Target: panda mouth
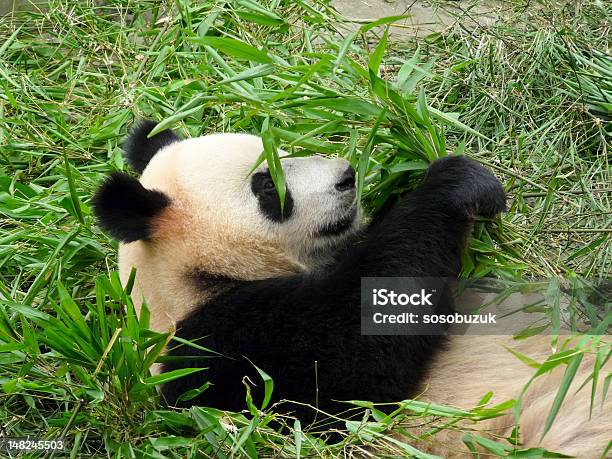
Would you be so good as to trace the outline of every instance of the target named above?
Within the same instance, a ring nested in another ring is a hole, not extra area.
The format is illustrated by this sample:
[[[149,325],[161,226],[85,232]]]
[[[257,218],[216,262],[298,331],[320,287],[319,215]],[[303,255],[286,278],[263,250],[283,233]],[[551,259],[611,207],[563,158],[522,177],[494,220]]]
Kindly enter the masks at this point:
[[[316,231],[315,236],[318,237],[327,237],[336,236],[345,232],[351,228],[355,219],[357,213],[357,209],[353,208],[348,214],[341,218],[333,222],[327,224],[321,227]]]

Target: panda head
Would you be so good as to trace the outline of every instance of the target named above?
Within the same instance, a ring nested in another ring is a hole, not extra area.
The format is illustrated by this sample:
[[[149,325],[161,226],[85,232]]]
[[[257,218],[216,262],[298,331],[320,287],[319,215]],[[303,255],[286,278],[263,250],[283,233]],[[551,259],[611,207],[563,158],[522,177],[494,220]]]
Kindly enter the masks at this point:
[[[140,180],[124,173],[113,173],[102,185],[93,199],[94,211],[102,228],[120,241],[119,256],[120,275],[125,282],[133,266],[137,271],[137,285],[148,303],[156,308],[167,301],[161,297],[177,296],[177,301],[194,301],[193,281],[202,274],[232,279],[251,280],[282,276],[314,269],[322,263],[331,252],[357,231],[361,224],[361,215],[357,203],[354,171],[346,160],[321,158],[317,156],[280,159],[287,185],[283,211],[266,163],[252,170],[263,150],[262,139],[246,134],[216,134],[182,140],[169,130],[148,138],[155,124],[146,121],[134,129],[125,146],[127,162],[141,175]]]

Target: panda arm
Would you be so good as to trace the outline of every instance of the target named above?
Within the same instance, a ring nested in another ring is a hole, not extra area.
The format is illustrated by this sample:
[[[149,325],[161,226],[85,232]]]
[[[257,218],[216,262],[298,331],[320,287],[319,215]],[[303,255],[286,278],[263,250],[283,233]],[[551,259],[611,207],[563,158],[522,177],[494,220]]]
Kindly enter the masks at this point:
[[[366,230],[361,241],[348,252],[346,258],[339,263],[336,276],[346,276],[349,271],[355,277],[413,276],[444,276],[453,277],[459,274],[461,252],[469,236],[476,215],[491,217],[505,209],[505,196],[502,186],[492,173],[474,161],[462,156],[453,156],[436,161],[430,166],[423,181],[413,192],[403,196]]]

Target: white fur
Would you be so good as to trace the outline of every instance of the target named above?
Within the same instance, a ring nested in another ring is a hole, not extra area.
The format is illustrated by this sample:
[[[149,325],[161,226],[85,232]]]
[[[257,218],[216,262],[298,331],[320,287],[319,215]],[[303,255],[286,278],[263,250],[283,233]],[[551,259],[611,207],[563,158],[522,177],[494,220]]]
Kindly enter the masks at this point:
[[[550,336],[535,336],[525,340],[517,341],[508,336],[453,336],[448,351],[439,354],[432,366],[422,389],[421,399],[465,409],[473,409],[489,390],[494,393],[489,406],[517,398],[535,371],[509,352],[510,348],[540,363],[546,360],[553,351]],[[594,356],[592,352],[587,352],[576,374],[551,430],[541,439],[547,417],[560,385],[566,366],[562,365],[536,379],[530,386],[524,396],[520,418],[520,439],[525,447],[540,447],[581,458],[599,458],[611,437],[612,415],[612,404],[609,394],[602,406],[602,392],[604,380],[612,368],[610,361],[600,372],[592,417],[589,416],[591,381],[578,390],[593,370]],[[448,457],[471,457],[461,439],[465,431],[491,438],[509,437],[514,427],[514,413],[511,408],[502,416],[475,424],[463,423],[458,426],[464,431],[446,430],[418,445],[422,450]]]

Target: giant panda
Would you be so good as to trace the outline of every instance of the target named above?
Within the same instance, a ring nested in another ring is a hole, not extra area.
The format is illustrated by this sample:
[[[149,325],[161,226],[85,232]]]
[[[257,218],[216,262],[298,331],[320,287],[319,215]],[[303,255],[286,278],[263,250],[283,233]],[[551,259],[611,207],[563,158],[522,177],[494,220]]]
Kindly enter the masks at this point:
[[[313,406],[326,413],[339,413],[348,406],[338,401],[361,400],[392,402],[413,397],[470,409],[491,389],[494,393],[493,403],[515,398],[534,371],[506,350],[510,346],[540,362],[551,353],[548,337],[536,337],[518,344],[503,336],[362,336],[360,332],[360,281],[362,277],[407,276],[457,277],[461,267],[461,254],[477,216],[492,217],[506,209],[504,190],[494,175],[478,163],[463,156],[448,157],[432,162],[420,184],[366,224],[357,201],[354,170],[347,161],[316,156],[281,159],[287,189],[283,209],[266,163],[252,170],[263,150],[262,139],[249,134],[225,133],[182,139],[169,129],[149,138],[155,123],[146,120],[133,129],[124,147],[127,162],[141,177],[115,172],[105,180],[91,201],[100,226],[119,241],[119,271],[124,283],[136,267],[136,280],[132,294],[138,306],[144,298],[151,312],[150,328],[160,331],[176,330],[176,336],[201,344],[204,348],[171,345],[169,356],[191,356],[189,360],[171,359],[163,365],[162,372],[188,366],[208,369],[163,386],[162,395],[171,407],[198,404],[236,411],[245,408],[245,383],[258,401],[264,397],[258,368],[270,375],[275,383],[273,402],[292,400],[289,411],[307,423],[314,418]],[[525,446],[539,446],[583,457],[598,457],[608,441],[610,424],[609,401],[589,419],[589,387],[568,398],[552,430],[539,442],[563,370],[559,369],[535,382],[525,398],[521,422],[521,440]],[[448,432],[418,446],[448,457],[466,450],[459,435]],[[514,426],[511,412],[473,427],[509,438]],[[178,396],[208,380],[213,384],[194,399],[182,403]],[[572,389],[587,376],[590,365],[585,358]]]

